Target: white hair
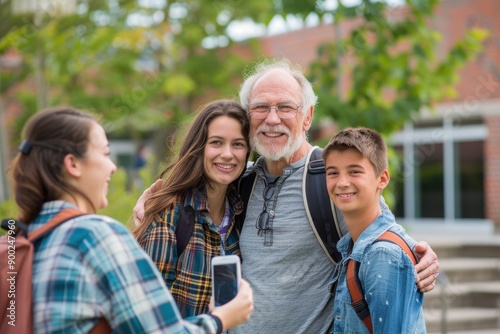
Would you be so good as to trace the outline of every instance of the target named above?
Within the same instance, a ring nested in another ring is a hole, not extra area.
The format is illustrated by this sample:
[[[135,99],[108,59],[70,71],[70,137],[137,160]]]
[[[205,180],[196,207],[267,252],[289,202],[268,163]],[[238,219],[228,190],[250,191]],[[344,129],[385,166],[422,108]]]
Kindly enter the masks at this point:
[[[239,96],[240,98],[240,103],[247,112],[249,112],[249,106],[250,94],[256,81],[264,75],[269,72],[276,69],[280,69],[285,71],[295,78],[301,87],[302,109],[303,115],[307,112],[311,106],[315,106],[318,98],[314,93],[311,83],[305,77],[300,66],[296,64],[292,64],[288,59],[282,58],[274,58],[272,59],[267,59],[259,63],[254,67],[253,71],[245,75],[245,79],[240,88]]]

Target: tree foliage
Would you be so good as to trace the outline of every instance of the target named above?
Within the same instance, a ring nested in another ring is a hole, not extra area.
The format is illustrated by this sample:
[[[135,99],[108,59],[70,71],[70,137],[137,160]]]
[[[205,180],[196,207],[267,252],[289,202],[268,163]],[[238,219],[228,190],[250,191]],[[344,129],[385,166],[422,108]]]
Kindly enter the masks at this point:
[[[414,115],[423,108],[431,108],[435,103],[444,99],[454,97],[453,85],[456,81],[459,68],[476,55],[482,48],[482,42],[487,36],[487,32],[480,29],[472,29],[444,55],[438,57],[438,45],[441,37],[437,31],[432,28],[431,22],[438,0],[406,0],[406,9],[391,9],[386,3],[364,0],[357,6],[351,7],[339,6],[333,14],[338,25],[345,19],[362,19],[361,23],[351,31],[346,39],[323,45],[318,48],[318,58],[310,65],[310,78],[314,82],[320,101],[317,110],[319,117],[331,117],[341,126],[365,126],[376,129],[382,133],[389,134],[399,129]],[[403,15],[395,15],[397,11],[406,11]]]
[[[12,47],[23,55],[25,70],[35,76],[37,70],[42,72],[48,99],[47,103],[38,103],[38,109],[48,106],[65,104],[100,113],[107,128],[112,134],[139,137],[144,133],[150,133],[163,127],[167,124],[176,122],[197,109],[200,104],[210,99],[235,96],[234,77],[240,77],[245,63],[241,57],[229,52],[222,55],[216,46],[226,46],[232,42],[227,32],[227,27],[233,20],[241,18],[265,19],[261,14],[271,12],[271,4],[266,1],[198,1],[186,0],[162,2],[156,1],[118,0],[99,1],[77,0],[76,12],[70,15],[58,15],[48,11],[11,15],[0,27],[0,54]],[[9,12],[14,0],[1,1],[2,13]],[[36,98],[36,90],[22,92]],[[42,64],[36,62],[39,57],[43,60]]]

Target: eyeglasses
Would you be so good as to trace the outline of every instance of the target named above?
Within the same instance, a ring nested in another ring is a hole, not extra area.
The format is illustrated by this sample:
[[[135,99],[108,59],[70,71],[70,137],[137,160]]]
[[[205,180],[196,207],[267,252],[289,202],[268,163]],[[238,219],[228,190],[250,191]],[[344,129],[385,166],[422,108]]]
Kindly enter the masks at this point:
[[[296,105],[292,103],[280,103],[274,106],[269,105],[264,103],[256,103],[250,105],[250,114],[252,118],[257,119],[266,119],[270,111],[274,108],[277,114],[280,119],[291,119],[296,117],[298,109],[300,108],[300,105]]]
[[[266,185],[263,192],[264,202],[263,211],[258,217],[256,221],[256,227],[258,230],[258,235],[261,235],[264,231],[272,229],[270,223],[269,225],[270,216],[274,216],[274,211],[269,212],[267,211],[268,207],[269,201],[274,195],[275,183],[273,182]]]

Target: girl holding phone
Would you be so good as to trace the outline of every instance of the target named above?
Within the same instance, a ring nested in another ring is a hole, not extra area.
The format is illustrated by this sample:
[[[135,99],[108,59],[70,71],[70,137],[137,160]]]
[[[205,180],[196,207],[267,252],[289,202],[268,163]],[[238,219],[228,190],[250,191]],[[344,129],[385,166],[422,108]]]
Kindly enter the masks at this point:
[[[57,108],[36,113],[27,123],[24,130],[24,140],[10,170],[13,176],[15,199],[20,211],[19,220],[28,223],[30,232],[42,227],[63,209],[72,208],[81,211],[84,215],[72,219],[57,227],[35,244],[33,271],[33,309],[35,333],[70,332],[90,332],[103,318],[114,333],[218,333],[246,321],[253,310],[252,292],[247,283],[243,281],[235,299],[211,313],[183,320],[170,293],[150,258],[141,248],[125,226],[109,217],[98,215],[96,211],[106,206],[109,181],[116,168],[110,157],[109,144],[104,130],[90,115],[71,108]]]

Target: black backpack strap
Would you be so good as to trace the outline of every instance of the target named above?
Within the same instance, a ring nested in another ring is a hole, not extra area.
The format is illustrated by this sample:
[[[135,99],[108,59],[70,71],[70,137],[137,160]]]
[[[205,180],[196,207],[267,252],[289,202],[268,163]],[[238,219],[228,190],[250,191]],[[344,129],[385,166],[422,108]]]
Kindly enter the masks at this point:
[[[22,233],[22,235],[27,236],[28,234],[29,229],[28,225],[25,224],[13,218],[6,218],[1,221],[1,228],[7,231],[11,230],[10,225],[13,224],[15,229],[14,228],[14,232],[17,236],[17,233]]]
[[[256,172],[252,170],[245,173],[240,179],[238,183],[238,192],[244,204],[243,210],[240,214],[235,216],[235,226],[240,234],[242,229],[246,215],[247,208],[249,199],[253,190],[256,178]]]
[[[352,303],[356,313],[368,329],[369,333],[373,333],[372,323],[370,313],[367,302],[364,298],[364,292],[360,281],[358,275],[360,264],[359,262],[352,259],[349,259],[347,266],[347,270],[346,277],[348,289],[351,297]],[[391,242],[398,245],[407,255],[412,261],[415,266],[418,260],[412,251],[410,247],[402,237],[391,231],[386,231],[376,239],[373,243],[381,241]]]
[[[324,162],[322,158],[322,149],[315,147],[308,157],[304,180],[305,184],[302,189],[305,192],[304,201],[309,220],[317,237],[325,252],[331,259],[335,263],[339,262],[342,258],[336,247],[337,243],[343,235],[337,219],[336,210],[329,196],[326,185],[326,174]]]
[[[195,219],[195,210],[190,206],[184,206],[180,209],[179,213],[177,227],[175,231],[177,242],[177,250],[178,258],[183,253],[192,235],[194,229]]]

